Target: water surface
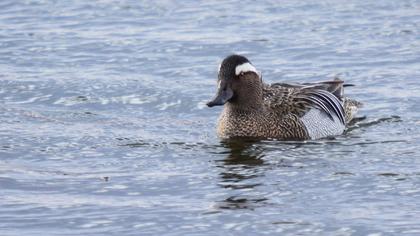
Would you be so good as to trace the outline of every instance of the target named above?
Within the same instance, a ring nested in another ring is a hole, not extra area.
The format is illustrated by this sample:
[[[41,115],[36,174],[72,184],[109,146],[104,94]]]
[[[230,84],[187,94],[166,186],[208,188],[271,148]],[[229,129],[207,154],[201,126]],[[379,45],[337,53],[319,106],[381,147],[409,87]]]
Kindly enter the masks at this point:
[[[261,234],[304,235],[420,235],[420,81],[420,5],[418,1],[264,1],[256,5],[253,1],[228,1],[220,2],[198,1],[22,1],[2,0],[0,7],[0,235],[253,235]],[[357,86],[348,88],[347,95],[366,104],[359,115],[367,117],[343,135],[332,139],[307,142],[283,142],[268,140],[253,142],[241,140],[221,141],[215,135],[216,119],[222,108],[206,108],[204,103],[213,96],[218,63],[229,53],[245,54],[262,73],[266,83],[328,80],[336,75]]]

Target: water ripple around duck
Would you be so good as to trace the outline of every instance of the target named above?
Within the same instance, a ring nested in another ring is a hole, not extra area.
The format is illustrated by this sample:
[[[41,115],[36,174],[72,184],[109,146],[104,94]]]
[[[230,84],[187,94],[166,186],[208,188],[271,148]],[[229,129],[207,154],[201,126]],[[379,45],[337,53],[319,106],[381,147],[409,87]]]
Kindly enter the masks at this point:
[[[213,2],[207,1],[22,1],[2,0],[0,6],[0,235],[183,235],[188,234],[253,235],[262,233],[288,235],[414,235],[419,233],[420,195],[418,184],[420,180],[418,151],[420,137],[419,68],[420,58],[418,2],[414,1],[356,1],[347,2],[321,1],[264,1],[257,4],[250,1]],[[232,52],[246,54],[261,71],[266,82],[291,82],[324,80],[338,75],[354,87],[346,87],[346,95],[364,102],[361,118],[342,135],[321,140],[300,142],[269,140],[219,140],[214,131],[220,108],[208,109],[205,104],[215,93],[217,67],[223,57]]]

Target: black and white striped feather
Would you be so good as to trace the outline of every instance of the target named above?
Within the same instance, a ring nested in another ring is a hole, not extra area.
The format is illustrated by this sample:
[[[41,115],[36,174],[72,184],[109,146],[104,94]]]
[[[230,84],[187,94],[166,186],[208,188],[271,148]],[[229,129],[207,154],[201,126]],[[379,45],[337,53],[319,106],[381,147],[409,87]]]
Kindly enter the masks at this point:
[[[302,99],[306,99],[304,100],[309,101],[309,103],[322,110],[333,120],[335,115],[340,121],[344,126],[346,124],[344,110],[342,103],[336,96],[329,92],[324,90],[309,90],[311,91],[306,91],[300,96],[298,96]]]

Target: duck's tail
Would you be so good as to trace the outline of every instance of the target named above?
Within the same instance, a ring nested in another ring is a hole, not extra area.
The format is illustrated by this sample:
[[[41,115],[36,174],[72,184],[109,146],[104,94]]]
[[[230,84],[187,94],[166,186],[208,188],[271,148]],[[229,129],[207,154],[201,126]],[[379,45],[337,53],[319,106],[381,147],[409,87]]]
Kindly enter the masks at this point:
[[[362,107],[363,105],[362,103],[352,99],[348,98],[344,97],[346,98],[343,98],[343,106],[345,114],[345,120],[347,125],[353,118],[354,118],[357,113],[358,109]]]

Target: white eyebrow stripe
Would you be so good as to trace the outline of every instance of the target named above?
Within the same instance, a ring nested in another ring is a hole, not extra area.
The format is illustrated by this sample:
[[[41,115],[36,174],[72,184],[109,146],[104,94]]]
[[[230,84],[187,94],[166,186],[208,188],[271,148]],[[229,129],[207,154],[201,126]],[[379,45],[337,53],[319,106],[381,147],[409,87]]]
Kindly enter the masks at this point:
[[[259,74],[259,73],[253,65],[248,62],[247,62],[245,63],[244,63],[240,65],[236,66],[235,70],[235,74],[238,75],[241,73],[252,72],[253,72],[257,74]]]

